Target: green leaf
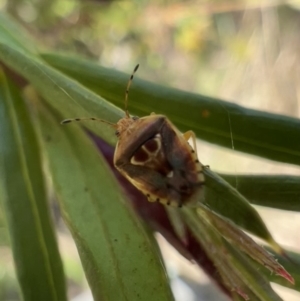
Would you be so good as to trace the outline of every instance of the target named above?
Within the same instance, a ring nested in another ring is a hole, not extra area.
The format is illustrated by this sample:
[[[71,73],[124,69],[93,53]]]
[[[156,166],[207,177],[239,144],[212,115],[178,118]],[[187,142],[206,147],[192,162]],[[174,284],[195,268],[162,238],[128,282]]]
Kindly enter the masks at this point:
[[[286,116],[248,109],[232,103],[161,86],[142,80],[136,75],[130,91],[130,101],[129,106],[131,113],[143,116],[153,112],[166,114],[182,131],[192,130],[196,133],[198,138],[232,149],[233,142],[235,150],[241,151],[278,161],[296,164],[300,165],[300,120]],[[92,62],[73,57],[54,54],[43,54],[42,56],[48,63],[77,80],[88,88],[122,108],[124,107],[124,92],[128,78],[126,74],[99,66]]]
[[[62,114],[63,118],[82,116],[90,116],[92,113],[103,119],[117,122],[123,116],[123,112],[119,109],[68,77],[48,65],[44,62],[33,56],[16,50],[4,44],[0,44],[0,60],[9,67],[20,74],[30,82],[50,105]],[[86,124],[87,127],[94,131],[106,140],[113,144],[117,141],[113,131],[106,125],[101,123],[91,122]]]
[[[252,207],[246,198],[219,176],[208,168],[204,168],[205,184],[205,198],[204,203],[214,211],[232,220],[239,226],[265,240],[271,244],[277,252],[281,252],[281,248],[275,241],[258,213],[253,206]]]
[[[117,119],[118,113],[122,115],[121,111],[115,110],[115,108],[102,99],[80,85],[59,73],[38,60],[34,60],[34,59],[9,48],[4,45],[0,45],[0,55],[3,54],[3,59],[30,81],[47,100],[54,107],[66,116],[67,112],[73,112],[74,116],[76,111],[82,108],[86,111],[95,112],[99,112],[100,118],[107,119],[111,121],[110,118],[105,118],[106,114]],[[228,217],[241,220],[242,223],[250,225],[247,229],[255,228],[257,229],[256,234],[263,233],[265,239],[270,240],[270,236],[267,232],[265,227],[257,214],[255,220],[258,223],[254,223],[249,220],[241,218],[246,216],[248,211],[247,211],[242,215],[238,216],[234,214]],[[111,141],[115,141],[110,132],[105,131],[106,127],[102,123],[97,133]],[[224,207],[225,202],[223,200],[219,205],[219,200],[215,207],[222,208],[228,212],[230,211],[234,213],[235,207]],[[254,211],[249,205],[246,205],[248,209]],[[111,80],[112,84],[117,80]],[[219,211],[222,215],[225,212]],[[58,103],[57,99],[61,100]]]
[[[235,176],[229,175],[222,175],[220,176],[232,185],[237,185],[237,190],[247,198],[252,203],[258,205],[287,210],[296,211],[300,211],[300,203],[299,199],[300,195],[300,176],[282,175],[239,175]]]
[[[278,277],[278,275],[271,273],[268,271],[264,269],[260,269],[270,281],[274,282],[292,289],[300,291],[300,257],[299,253],[291,252],[292,251],[287,251],[282,255],[277,254],[271,249],[267,247],[266,248],[270,254],[272,254],[281,265],[284,266],[287,271],[291,274],[295,281],[295,283],[293,284],[280,277]],[[259,268],[258,264],[256,268]]]
[[[241,230],[233,223],[210,210],[205,206],[202,205],[198,210],[198,214],[203,218],[217,230],[221,236],[225,238],[230,244],[240,251],[246,254],[266,268],[289,281],[290,283],[294,284],[294,280],[292,276],[274,259],[272,255],[259,245],[250,237]]]
[[[195,210],[184,208],[182,212],[188,225],[193,232],[196,238],[206,251],[208,255],[215,264],[229,289],[233,290],[240,295],[246,300],[249,298],[255,300],[257,299],[252,296],[255,295],[259,301],[269,301],[282,300],[273,290],[265,277],[254,268],[249,260],[237,250],[236,250],[216,232],[214,228],[203,219],[199,218]]]
[[[57,117],[40,105],[38,105],[40,114],[39,119],[41,130],[41,135],[46,153],[54,185],[62,210],[64,218],[68,225],[74,238],[95,300],[132,300],[153,300],[153,296],[158,300],[173,300],[165,273],[162,266],[161,261],[148,236],[133,213],[127,205],[124,196],[105,161],[80,127],[66,127],[59,124]]]
[[[94,112],[99,112],[101,118],[106,119],[110,119],[103,117],[107,114],[112,117],[115,117],[122,113],[114,108],[114,107],[79,84],[49,67],[41,61],[32,58],[0,44],[0,57],[2,52],[4,60],[14,68],[21,72],[23,76],[30,80],[37,89],[48,101],[52,106],[61,112],[66,116],[67,112],[74,112],[74,117],[76,111],[82,108],[86,111]],[[235,222],[243,227],[275,245],[276,245],[256,211],[245,201],[239,203],[243,210],[238,209],[239,204],[236,200],[245,199],[241,196],[236,197],[236,193],[232,194],[233,190],[223,181],[217,181],[218,187],[214,188],[215,191],[221,189],[222,193],[226,190],[226,195],[222,196],[223,200],[220,202],[219,197],[208,197],[210,204],[214,206],[218,212],[232,218]],[[97,129],[99,134],[112,141],[115,141],[110,131],[105,131],[106,127],[101,124]],[[232,207],[227,206],[225,200],[226,196],[229,201],[234,199],[234,203]],[[249,215],[249,211],[254,220],[244,219],[244,217]],[[98,125],[91,125],[93,130]],[[242,212],[243,214],[236,215],[236,212]],[[226,188],[221,188],[220,182]],[[57,99],[61,100],[58,103]],[[217,199],[217,202],[212,201]]]
[[[37,53],[33,43],[31,42],[29,37],[28,37],[26,32],[11,19],[8,15],[1,13],[0,14],[0,43],[3,43],[15,49],[18,49],[18,51],[24,52],[28,54],[33,53]]]
[[[4,58],[12,67],[21,72],[24,77],[31,81],[38,90],[48,101],[52,106],[64,114],[67,112],[74,112],[80,108],[85,108],[86,111],[95,112],[99,111],[102,115],[101,118],[106,119],[103,114],[107,111],[109,116],[114,116],[118,115],[116,110],[108,103],[87,90],[82,86],[44,64],[44,63],[8,48],[4,45],[0,45],[0,55],[2,48]],[[247,202],[243,202],[242,209],[243,215],[235,215],[239,210],[235,211],[237,205],[236,200],[234,207],[222,206],[226,203],[222,201],[219,206],[218,203],[214,206],[222,214],[230,212],[228,216],[236,221],[240,225],[244,226],[247,230],[252,231],[257,235],[275,244],[261,219],[255,211]],[[106,127],[101,124],[98,132],[103,137],[113,141],[112,135],[111,131],[105,132]],[[249,215],[247,214],[251,211],[251,216],[255,219],[251,221],[241,218]],[[231,191],[226,183],[227,191]],[[64,100],[57,103],[57,99]],[[53,88],[53,82],[57,85]],[[22,71],[27,69],[27,72]],[[212,197],[207,198],[212,200]],[[235,200],[242,197],[235,198]]]
[[[18,277],[23,297],[25,301],[42,300],[57,301],[66,300],[65,284],[62,266],[54,233],[48,210],[41,164],[40,152],[30,118],[23,101],[18,94],[16,87],[7,83],[3,73],[0,74],[0,135],[1,195],[3,199],[5,213],[8,223],[8,228]]]
[[[280,161],[299,164],[299,138],[300,128],[299,121],[295,119],[253,110],[249,110],[233,104],[219,100],[155,85],[135,78],[131,89],[129,106],[135,114],[143,116],[153,111],[166,114],[183,130],[193,129],[199,137],[208,141],[231,148],[233,142],[236,149]],[[128,75],[98,66],[94,63],[57,55],[45,55],[44,57],[50,64],[74,78],[75,81],[50,67],[29,49],[28,44],[24,47],[20,36],[14,35],[16,31],[11,23],[0,17],[0,58],[2,62],[20,74],[30,82],[50,105],[62,114],[63,118],[92,116],[115,122],[124,115],[122,111],[95,94],[93,91],[123,108],[125,87],[128,81]],[[75,141],[75,130],[71,132],[65,136],[60,133],[56,136],[67,141],[65,145],[61,142],[59,149],[63,151],[63,146],[67,146],[68,151],[64,153],[71,158],[61,156],[51,147],[52,156],[57,155],[55,166],[56,171],[54,175],[61,180],[56,182],[64,212],[77,243],[94,295],[101,296],[112,288],[99,277],[98,266],[106,268],[106,256],[100,263],[96,253],[121,255],[121,249],[110,248],[115,252],[109,253],[110,246],[116,247],[101,236],[100,241],[106,243],[106,247],[103,251],[97,243],[92,241],[92,234],[87,236],[90,223],[92,231],[98,234],[98,230],[104,229],[108,219],[101,226],[94,225],[90,219],[84,221],[79,213],[85,213],[85,204],[79,201],[73,210],[71,200],[80,198],[73,191],[79,191],[82,197],[82,183],[93,183],[93,189],[87,193],[88,204],[87,215],[100,220],[99,208],[104,211],[104,215],[113,216],[103,202],[95,206],[93,202],[99,193],[96,189],[96,182],[102,185],[99,177],[95,178],[88,173],[95,168],[95,160],[84,158],[82,147],[91,147],[85,136],[81,133],[78,141],[85,139],[82,144]],[[238,194],[224,182],[213,176],[209,179],[211,186],[208,190],[216,185],[215,196],[207,198],[214,210],[232,218],[236,222],[253,231],[264,237],[270,237],[263,223],[242,196]],[[105,125],[91,122],[85,124],[111,144],[115,143],[116,139]],[[64,162],[65,158],[76,160],[73,163],[78,174],[69,176],[68,169],[59,172],[58,162],[67,167],[70,162]],[[43,116],[49,117],[49,121],[41,120],[41,123],[57,126],[60,119],[59,115],[48,116],[49,112],[45,111]],[[44,136],[45,144],[51,144],[52,131],[48,136]],[[114,228],[109,224],[109,233],[116,233]],[[251,300],[260,300],[250,292]],[[127,246],[122,240],[122,248],[127,251]],[[82,167],[80,160],[90,163]],[[128,264],[120,270],[128,272]],[[122,211],[124,215],[120,214],[122,223],[126,214]],[[105,166],[102,175],[108,176]],[[121,291],[127,285],[120,284]],[[231,206],[225,206],[228,200]],[[220,203],[213,203],[217,198]],[[67,202],[65,196],[71,197]],[[95,173],[100,174],[98,167]],[[249,212],[252,219],[247,218]],[[141,272],[140,278],[146,274]],[[97,281],[101,281],[101,289]],[[51,130],[44,125],[44,129]],[[225,191],[225,198],[221,195]],[[50,165],[54,163],[50,159]]]

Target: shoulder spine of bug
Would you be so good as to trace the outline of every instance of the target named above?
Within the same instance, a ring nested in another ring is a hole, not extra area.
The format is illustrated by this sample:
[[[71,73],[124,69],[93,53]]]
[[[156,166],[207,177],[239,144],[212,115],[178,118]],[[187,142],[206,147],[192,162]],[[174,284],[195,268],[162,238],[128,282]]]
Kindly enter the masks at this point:
[[[148,116],[140,118],[135,116],[130,117],[128,110],[128,96],[130,87],[135,73],[138,70],[139,64],[134,69],[127,84],[125,92],[125,116],[115,124],[95,117],[66,119],[60,123],[65,124],[75,121],[91,120],[105,123],[116,129],[115,133],[118,139],[114,155],[114,165],[129,181],[145,195],[150,202],[157,202],[178,207],[188,204],[193,204],[202,199],[204,181],[203,166],[198,160],[196,148],[196,139],[195,134],[191,131],[182,134],[168,119],[166,116],[152,113]],[[191,137],[194,149],[189,145],[188,141]]]

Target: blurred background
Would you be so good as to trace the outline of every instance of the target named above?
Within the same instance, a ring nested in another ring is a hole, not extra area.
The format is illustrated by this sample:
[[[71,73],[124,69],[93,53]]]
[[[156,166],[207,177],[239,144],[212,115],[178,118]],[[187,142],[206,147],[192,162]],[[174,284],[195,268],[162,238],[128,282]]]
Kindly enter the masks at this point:
[[[195,1],[139,0],[133,1],[27,0],[0,0],[0,9],[10,15],[22,25],[35,40],[41,51],[55,51],[72,53],[85,58],[93,59],[96,63],[130,73],[136,64],[141,63],[137,76],[161,84],[234,102],[247,107],[300,118],[300,1],[250,1],[243,0]],[[264,160],[256,157],[235,152],[233,135],[232,150],[226,150],[198,140],[198,154],[202,163],[208,164],[215,172],[257,174],[267,173],[300,175],[300,169],[291,165]],[[190,263],[183,260],[158,234],[157,238],[160,244],[178,301],[219,300],[227,300],[223,296],[215,295],[215,289],[209,282],[205,275]],[[69,292],[70,300],[83,301],[91,300],[76,249],[69,234],[59,218],[57,220],[60,246],[69,283]],[[291,250],[300,251],[300,237],[297,232],[300,228],[300,214],[261,208],[257,208],[279,243]],[[8,239],[4,227],[2,214],[0,210],[0,301],[19,301]],[[300,295],[274,284],[278,293],[289,301],[300,300]]]

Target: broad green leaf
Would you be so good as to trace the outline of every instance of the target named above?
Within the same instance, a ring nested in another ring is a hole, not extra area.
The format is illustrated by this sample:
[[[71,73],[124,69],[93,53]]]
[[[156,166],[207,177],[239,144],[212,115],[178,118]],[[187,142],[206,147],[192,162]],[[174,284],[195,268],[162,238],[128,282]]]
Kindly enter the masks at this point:
[[[286,116],[248,109],[232,103],[161,86],[140,79],[136,75],[130,91],[130,99],[129,108],[130,112],[142,116],[148,115],[153,112],[166,114],[182,131],[193,129],[199,138],[231,149],[234,142],[234,149],[278,161],[296,164],[300,165],[300,120]],[[42,56],[48,63],[77,80],[88,88],[122,108],[124,107],[124,92],[129,76],[120,72],[102,67],[92,62],[68,56],[68,57],[55,54],[46,54]]]
[[[153,300],[153,296],[158,300],[173,300],[165,273],[159,257],[148,236],[126,203],[124,196],[105,161],[100,155],[95,146],[80,127],[63,126],[59,124],[59,118],[38,104],[40,113],[39,118],[42,139],[54,185],[64,217],[74,238],[95,300],[103,300],[110,301],[120,300],[142,301]]]
[[[300,211],[300,203],[299,199],[300,193],[300,176],[282,175],[239,175],[235,176],[229,175],[222,175],[220,176],[233,185],[237,184],[238,191],[242,194],[252,203],[258,205],[287,210]]]
[[[61,260],[59,255],[52,224],[48,210],[41,164],[40,152],[30,118],[23,101],[19,95],[15,86],[8,85],[2,72],[0,78],[0,157],[1,187],[5,213],[16,267],[16,271],[24,300],[29,301],[41,300],[58,301],[66,300],[65,284]]]

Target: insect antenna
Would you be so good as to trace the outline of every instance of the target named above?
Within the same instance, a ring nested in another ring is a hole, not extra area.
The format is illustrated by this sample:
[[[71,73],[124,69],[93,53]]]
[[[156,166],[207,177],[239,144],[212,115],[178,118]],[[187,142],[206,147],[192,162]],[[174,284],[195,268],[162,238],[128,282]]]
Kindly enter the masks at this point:
[[[64,119],[65,120],[61,121],[61,124],[65,124],[73,122],[90,121],[96,121],[101,122],[107,124],[116,129],[117,127],[117,125],[104,120],[92,117],[88,118],[80,118]]]
[[[127,118],[131,117],[129,116],[128,107],[128,99],[129,89],[133,79],[135,73],[138,69],[139,68],[139,64],[137,64],[132,73],[128,82],[125,93],[125,110],[126,118]]]
[[[114,124],[104,120],[92,117],[88,118],[76,118],[66,119],[62,121],[61,120],[61,124],[67,124],[72,122],[89,121],[96,121],[100,122],[105,123],[116,129],[117,129],[117,124]],[[126,118],[130,118],[130,116],[127,107],[128,109],[128,99],[129,89],[131,85],[135,72],[138,70],[139,66],[139,64],[137,64],[132,73],[130,77],[126,88],[125,95],[125,112]]]

